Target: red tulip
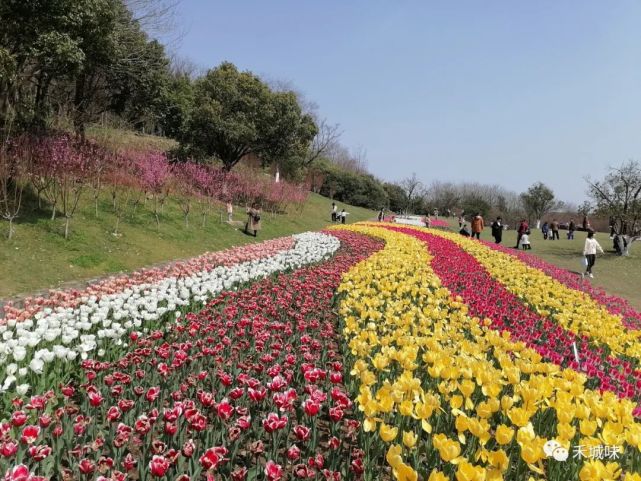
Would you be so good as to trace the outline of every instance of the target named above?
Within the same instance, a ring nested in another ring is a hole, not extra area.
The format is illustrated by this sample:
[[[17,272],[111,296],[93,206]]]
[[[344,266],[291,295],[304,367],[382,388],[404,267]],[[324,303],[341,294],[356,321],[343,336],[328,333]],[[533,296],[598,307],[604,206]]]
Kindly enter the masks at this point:
[[[20,427],[26,423],[28,418],[26,414],[22,411],[16,411],[12,413],[11,420],[11,424],[16,427]]]
[[[307,399],[304,403],[303,405],[305,413],[309,416],[314,416],[318,414],[320,410],[320,404],[312,399]]]
[[[15,455],[18,450],[18,444],[12,441],[6,441],[2,443],[0,443],[0,455],[1,455],[6,458],[13,457],[11,456]]]
[[[237,468],[231,473],[232,481],[242,481],[246,480],[248,472],[248,471],[246,467],[240,467],[238,468]]]
[[[297,439],[301,441],[306,441],[310,438],[311,430],[310,428],[302,425],[298,425],[293,428],[293,431]]]
[[[160,387],[155,386],[157,387],[152,387],[148,389],[146,394],[145,396],[147,400],[147,401],[151,402],[155,401],[158,397],[160,393]]]
[[[154,455],[149,463],[149,468],[152,476],[159,477],[163,477],[171,466],[171,463],[163,456],[158,455]]]
[[[6,481],[28,481],[32,476],[28,467],[21,464],[7,470],[4,479]]]
[[[282,479],[284,471],[281,465],[277,464],[273,461],[269,460],[266,464],[264,471],[266,476],[269,481],[279,481]]]
[[[294,444],[287,450],[286,455],[289,460],[294,461],[298,460],[300,458],[301,452],[299,448]]]
[[[79,469],[82,474],[88,475],[94,472],[95,468],[95,464],[90,460],[86,458],[84,458],[79,462],[78,467]]]
[[[223,399],[216,407],[218,417],[222,419],[222,420],[226,420],[230,418],[234,413],[234,408],[228,403],[227,399]]]
[[[44,459],[50,455],[52,451],[52,448],[46,445],[39,445],[37,446],[30,446],[28,450],[29,455],[34,461],[38,462]]]
[[[32,444],[39,437],[41,429],[38,425],[28,425],[23,428],[21,436],[20,441],[25,444]]]
[[[219,465],[225,462],[227,460],[223,457],[227,454],[226,448],[222,447],[213,447],[206,450],[204,454],[198,459],[201,465],[205,470],[214,469]]]

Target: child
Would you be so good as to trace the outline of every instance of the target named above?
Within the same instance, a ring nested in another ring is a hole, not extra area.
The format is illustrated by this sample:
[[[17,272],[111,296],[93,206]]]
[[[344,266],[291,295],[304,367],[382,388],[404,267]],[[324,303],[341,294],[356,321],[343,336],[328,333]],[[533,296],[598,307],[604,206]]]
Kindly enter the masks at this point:
[[[341,219],[341,223],[344,224],[346,223],[346,216],[349,214],[344,210],[346,209],[342,209],[339,215],[340,219]]]
[[[529,239],[530,231],[528,230],[521,236],[520,243],[523,250],[531,250],[530,240]]]
[[[465,237],[470,237],[471,234],[465,223],[462,223],[462,226],[459,232],[459,233]]]

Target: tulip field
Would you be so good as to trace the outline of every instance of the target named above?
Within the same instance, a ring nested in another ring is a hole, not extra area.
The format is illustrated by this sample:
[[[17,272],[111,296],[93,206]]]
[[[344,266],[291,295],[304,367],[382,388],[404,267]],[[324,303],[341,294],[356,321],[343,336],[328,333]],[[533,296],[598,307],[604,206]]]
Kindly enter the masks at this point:
[[[445,229],[372,222],[338,226],[209,254],[161,268],[145,270],[43,298],[27,298],[22,306],[9,308],[0,322],[0,475],[11,481],[232,480],[377,480],[440,481],[641,480],[641,315],[622,299],[613,297],[583,280],[520,251],[462,237]]]

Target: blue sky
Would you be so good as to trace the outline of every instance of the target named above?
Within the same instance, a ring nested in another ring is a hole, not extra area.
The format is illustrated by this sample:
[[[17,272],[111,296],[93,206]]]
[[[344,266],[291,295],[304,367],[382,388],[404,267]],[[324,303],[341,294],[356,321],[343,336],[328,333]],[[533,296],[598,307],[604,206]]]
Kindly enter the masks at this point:
[[[343,129],[342,143],[351,148],[365,147],[370,171],[384,180],[398,180],[415,172],[424,181],[476,181],[499,184],[520,192],[539,179],[552,187],[560,199],[578,203],[585,198],[585,176],[602,177],[610,166],[641,155],[641,2],[632,0],[602,1],[583,0],[489,1],[240,0],[228,1],[182,0],[179,21],[186,33],[176,50],[203,68],[214,66],[225,59],[267,78],[289,81],[318,105],[320,114]]]

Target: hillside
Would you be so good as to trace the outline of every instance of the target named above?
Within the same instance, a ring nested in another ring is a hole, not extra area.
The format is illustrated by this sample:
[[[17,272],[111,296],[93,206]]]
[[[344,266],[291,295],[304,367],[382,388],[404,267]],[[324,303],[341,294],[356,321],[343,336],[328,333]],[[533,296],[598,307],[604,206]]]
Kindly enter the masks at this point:
[[[318,230],[330,223],[329,215],[331,200],[312,193],[301,212],[272,216],[266,212],[263,216],[263,229],[256,240],[222,221],[222,206],[211,212],[203,229],[198,206],[194,205],[190,220],[190,226],[186,229],[179,205],[172,199],[168,200],[158,229],[149,207],[140,206],[135,215],[130,215],[120,224],[121,237],[112,235],[115,223],[108,194],[104,193],[100,201],[99,213],[96,218],[92,201],[86,194],[71,224],[71,238],[66,242],[63,236],[64,224],[62,219],[51,222],[49,210],[38,211],[35,199],[27,199],[23,214],[16,224],[15,238],[11,241],[6,240],[7,223],[0,223],[0,299],[44,289],[57,288],[69,283],[131,270],[176,259],[188,258],[206,252],[310,230]],[[375,213],[365,209],[345,205],[350,223],[373,218]],[[244,208],[235,207],[234,220],[245,221]]]

